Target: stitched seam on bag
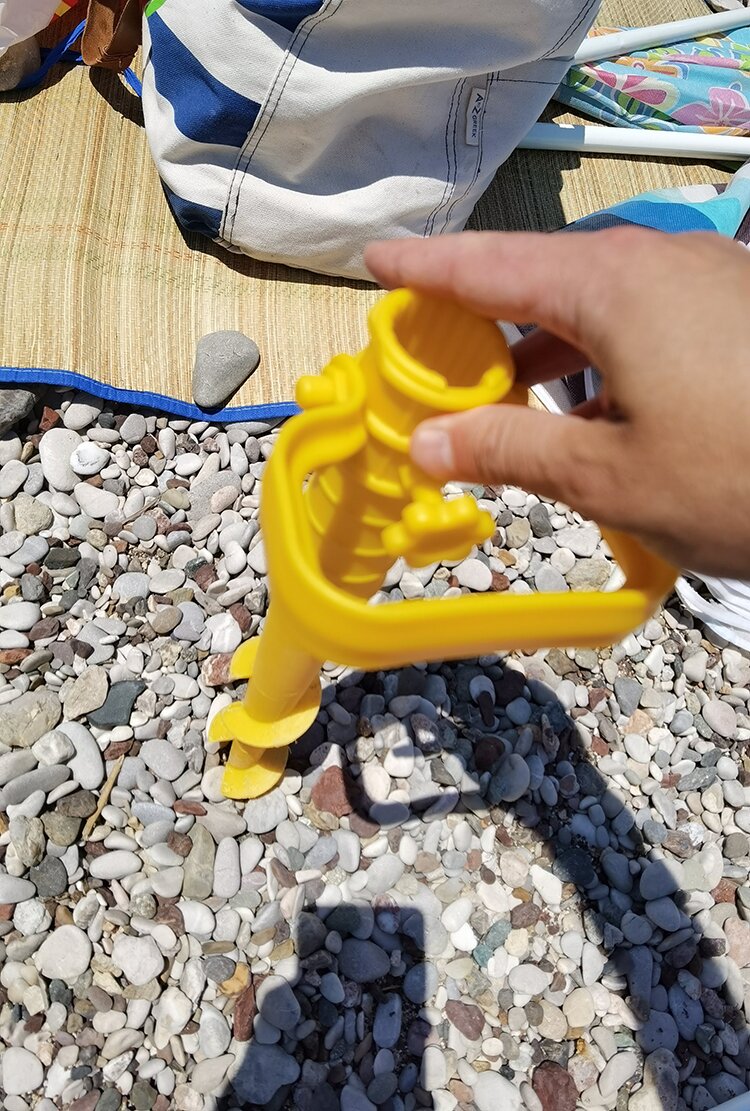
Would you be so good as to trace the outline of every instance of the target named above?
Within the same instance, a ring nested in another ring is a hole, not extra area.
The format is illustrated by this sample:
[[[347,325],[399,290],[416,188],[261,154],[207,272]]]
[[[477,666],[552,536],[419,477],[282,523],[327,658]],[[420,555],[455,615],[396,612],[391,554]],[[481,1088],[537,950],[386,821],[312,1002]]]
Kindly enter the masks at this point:
[[[526,79],[503,77],[497,77],[496,82],[511,83],[530,84],[535,86],[557,88],[559,87],[560,83],[559,81],[543,81],[530,79]]]
[[[223,222],[223,236],[231,244],[233,240],[234,228],[239,206],[241,193],[247,169],[258,146],[273,118],[302,51],[313,31],[334,15],[344,0],[332,0],[327,10],[317,13],[310,21],[306,21],[298,28],[287,49],[284,60],[272,84],[268,94],[268,103],[276,96],[276,100],[266,118],[261,129],[252,128],[237,160],[230,185],[228,203],[229,205],[239,173],[243,175],[236,186],[235,206],[230,218],[229,236],[226,235],[227,221],[226,215]],[[291,61],[280,89],[276,92],[277,87],[290,57]]]
[[[446,179],[441,197],[428,217],[425,226],[423,237],[428,237],[432,232],[435,220],[441,208],[445,203],[451,188],[454,183],[455,165],[451,168],[450,155],[450,146],[449,133],[452,118],[454,122],[454,150],[455,148],[455,122],[457,117],[454,113],[454,107],[456,103],[456,99],[466,80],[462,79],[454,87],[449,106],[449,112],[445,128],[445,148],[447,168]]]
[[[598,4],[599,0],[587,0],[579,14],[559,40],[545,53],[540,57],[543,59],[550,57],[553,53],[566,43],[580,26],[583,21],[588,15],[593,7]]]
[[[467,196],[474,186],[479,176],[484,147],[483,136],[483,127],[487,104],[489,100],[490,91],[493,83],[493,74],[488,74],[485,85],[485,107],[482,111],[478,150],[473,175],[463,191],[452,198],[447,208],[443,225],[443,232],[447,230],[450,219],[455,206]]]

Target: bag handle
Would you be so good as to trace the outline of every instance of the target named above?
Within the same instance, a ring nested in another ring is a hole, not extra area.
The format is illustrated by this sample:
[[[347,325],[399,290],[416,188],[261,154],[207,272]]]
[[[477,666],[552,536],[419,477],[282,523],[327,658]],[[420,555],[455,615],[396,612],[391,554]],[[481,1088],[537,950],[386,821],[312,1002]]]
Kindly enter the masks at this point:
[[[140,0],[89,0],[86,26],[82,40],[82,56],[86,65],[102,67],[120,72],[124,71],[132,60],[141,42],[142,18],[142,5]]]

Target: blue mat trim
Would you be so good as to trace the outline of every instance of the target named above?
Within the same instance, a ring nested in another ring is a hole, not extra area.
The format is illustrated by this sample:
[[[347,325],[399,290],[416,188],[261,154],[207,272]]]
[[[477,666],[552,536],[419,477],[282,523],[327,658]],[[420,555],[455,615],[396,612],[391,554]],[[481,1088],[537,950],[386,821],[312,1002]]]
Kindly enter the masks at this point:
[[[104,400],[135,408],[149,408],[193,421],[204,420],[213,423],[233,423],[246,421],[279,419],[293,415],[300,411],[296,403],[288,402],[249,406],[229,407],[216,411],[205,411],[192,404],[184,403],[171,397],[148,391],[127,390],[112,387],[80,373],[40,368],[24,368],[0,366],[0,385],[20,385],[32,389],[39,384],[81,390]]]

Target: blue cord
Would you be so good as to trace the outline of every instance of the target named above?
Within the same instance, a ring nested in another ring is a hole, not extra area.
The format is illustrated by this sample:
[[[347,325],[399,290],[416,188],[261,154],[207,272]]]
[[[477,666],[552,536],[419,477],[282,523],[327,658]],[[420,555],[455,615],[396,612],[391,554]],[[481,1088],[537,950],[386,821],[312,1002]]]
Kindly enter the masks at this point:
[[[75,64],[82,64],[83,60],[80,53],[71,49],[82,35],[86,24],[85,19],[63,40],[50,50],[43,52],[43,61],[40,67],[33,73],[28,75],[16,86],[16,90],[26,90],[37,86],[42,83],[51,68],[60,61]],[[123,78],[136,96],[142,97],[142,84],[132,69],[128,68],[123,73]]]
[[[142,98],[142,83],[133,70],[129,67],[123,71],[123,78],[133,92],[137,97]]]
[[[39,69],[26,77],[16,86],[16,90],[24,90],[37,86],[42,82],[53,65],[62,60],[66,54],[81,36],[85,27],[85,19],[67,37],[48,52]]]

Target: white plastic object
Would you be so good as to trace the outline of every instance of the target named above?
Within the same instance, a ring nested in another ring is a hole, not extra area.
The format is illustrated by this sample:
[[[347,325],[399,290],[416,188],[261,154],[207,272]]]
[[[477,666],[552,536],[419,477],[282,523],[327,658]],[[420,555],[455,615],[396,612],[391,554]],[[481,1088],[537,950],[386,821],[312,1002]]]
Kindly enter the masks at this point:
[[[665,131],[642,128],[627,128],[581,125],[539,123],[534,125],[518,146],[523,149],[570,151],[575,152],[693,159],[698,160],[750,160],[750,138],[740,136],[689,132],[684,130]]]
[[[672,43],[684,42],[697,38],[750,25],[750,8],[744,7],[724,12],[640,28],[629,29],[611,34],[589,36],[583,43],[573,58],[573,64],[579,65],[621,56],[633,51],[646,49]]]

